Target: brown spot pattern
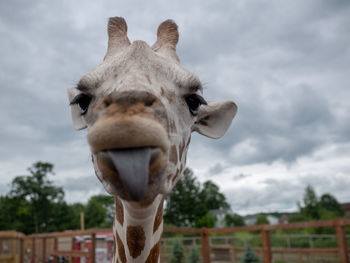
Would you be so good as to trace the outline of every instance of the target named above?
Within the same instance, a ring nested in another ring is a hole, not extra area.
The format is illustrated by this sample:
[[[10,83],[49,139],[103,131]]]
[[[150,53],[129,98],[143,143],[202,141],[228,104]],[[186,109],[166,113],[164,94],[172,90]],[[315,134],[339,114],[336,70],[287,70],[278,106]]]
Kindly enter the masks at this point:
[[[175,93],[172,91],[166,90],[164,95],[167,99],[169,103],[173,103],[172,102],[175,96]]]
[[[117,197],[115,197],[115,207],[116,217],[119,223],[123,226],[124,218],[124,210],[123,205],[119,198]]]
[[[179,158],[182,159],[183,157],[183,152],[185,144],[185,143],[184,139],[180,144],[179,149]]]
[[[146,78],[149,84],[153,84],[152,83],[150,79],[149,75],[146,75]]]
[[[146,239],[144,229],[140,226],[128,226],[127,229],[127,245],[129,249],[130,255],[134,258],[138,257],[141,253],[144,248]]]
[[[117,242],[118,250],[119,257],[122,263],[126,263],[126,258],[125,249],[123,244],[117,232],[116,234],[117,238]]]
[[[187,142],[186,147],[187,149],[191,141],[191,137],[190,136]]]
[[[172,163],[177,164],[178,160],[178,154],[176,145],[173,145],[170,150],[170,157],[169,159]]]
[[[162,221],[163,213],[163,207],[164,199],[163,197],[159,205],[157,210],[155,219],[153,229],[153,233],[155,233],[158,229]]]
[[[175,175],[172,179],[172,183],[173,185],[179,176],[179,174],[180,170],[178,168]]]
[[[144,262],[147,263],[157,263],[158,261],[159,256],[160,252],[160,241],[158,241],[158,243],[154,245],[154,246],[151,250],[149,256],[148,256],[146,261]]]
[[[170,126],[169,129],[170,127],[170,132],[174,133],[178,133],[177,132],[176,126],[174,120],[171,120]]]

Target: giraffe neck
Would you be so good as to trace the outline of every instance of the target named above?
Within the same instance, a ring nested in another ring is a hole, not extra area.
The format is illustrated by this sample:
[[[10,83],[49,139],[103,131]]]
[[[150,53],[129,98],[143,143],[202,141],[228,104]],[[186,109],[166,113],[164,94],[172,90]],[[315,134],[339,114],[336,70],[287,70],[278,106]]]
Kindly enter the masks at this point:
[[[153,203],[148,206],[141,206],[137,203],[124,201],[116,197],[115,199],[116,211],[113,229],[115,249],[114,252],[113,263],[126,263],[131,262],[154,263],[159,262],[161,236],[163,231],[163,205],[164,199],[163,195],[158,195],[153,202]]]

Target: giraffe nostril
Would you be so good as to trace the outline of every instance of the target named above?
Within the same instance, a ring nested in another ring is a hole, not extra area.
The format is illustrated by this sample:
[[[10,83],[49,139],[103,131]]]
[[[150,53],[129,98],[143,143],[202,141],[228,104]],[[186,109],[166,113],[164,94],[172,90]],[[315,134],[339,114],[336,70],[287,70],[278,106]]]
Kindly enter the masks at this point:
[[[151,99],[146,100],[144,104],[146,107],[150,107],[154,104],[155,100],[154,98],[149,98]]]
[[[111,103],[111,99],[109,98],[105,98],[102,103],[102,107],[105,108],[109,107]]]

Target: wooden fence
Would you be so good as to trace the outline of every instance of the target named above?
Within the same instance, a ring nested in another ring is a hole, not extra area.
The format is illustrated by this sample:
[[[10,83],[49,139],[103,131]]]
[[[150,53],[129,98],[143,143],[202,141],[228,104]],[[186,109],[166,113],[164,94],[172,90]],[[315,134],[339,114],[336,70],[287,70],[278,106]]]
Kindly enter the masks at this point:
[[[48,246],[49,242],[51,245],[49,254],[54,256],[54,263],[57,263],[58,256],[66,256],[71,263],[75,257],[86,257],[90,259],[90,263],[95,263],[96,233],[111,233],[112,229],[91,229],[82,231],[69,231],[28,235],[28,236],[11,231],[0,232],[0,239],[16,240],[19,241],[18,252],[18,261],[15,261],[15,242],[11,241],[13,257],[6,255],[5,256],[0,253],[0,263],[10,263],[8,262],[22,263],[27,262],[36,263],[35,256],[40,255],[41,262],[47,262],[48,258]],[[177,233],[198,235],[200,238],[200,244],[203,263],[211,263],[211,253],[216,248],[210,242],[210,235],[215,234],[230,234],[240,232],[260,232],[262,246],[259,248],[259,252],[262,256],[264,263],[272,263],[272,253],[280,249],[271,247],[271,232],[278,230],[288,230],[310,228],[335,228],[337,244],[337,248],[304,248],[305,251],[316,253],[332,252],[337,253],[340,263],[350,263],[349,258],[349,250],[346,238],[345,227],[350,226],[350,219],[338,218],[339,219],[310,222],[303,222],[287,224],[247,226],[243,227],[217,228],[203,228],[199,229],[189,228],[167,227],[163,228],[165,233]],[[73,244],[70,250],[59,250],[58,242],[60,238],[71,238],[73,241],[76,236],[84,236],[86,235],[90,236],[91,243],[91,247],[89,252],[74,249]],[[25,261],[24,243],[26,242],[31,246],[30,258]],[[301,249],[291,249],[297,253]]]
[[[0,262],[3,263],[18,263],[23,262],[23,253],[21,253],[23,246],[23,242],[25,235],[22,234],[14,231],[2,231],[4,232],[0,232]]]
[[[164,232],[172,233],[197,234],[201,236],[201,251],[203,263],[211,263],[211,249],[209,239],[209,234],[225,234],[241,232],[260,232],[262,242],[262,246],[260,250],[264,263],[272,263],[272,251],[270,233],[277,230],[287,230],[311,228],[321,228],[328,227],[335,228],[337,243],[337,248],[307,248],[302,250],[312,253],[337,252],[340,263],[350,263],[349,258],[349,250],[346,237],[345,228],[346,226],[350,226],[350,219],[342,218],[337,219],[308,222],[302,222],[286,224],[268,225],[260,225],[239,227],[219,228],[209,228],[193,229],[173,227],[168,227],[164,229]],[[297,253],[297,249],[293,251]]]

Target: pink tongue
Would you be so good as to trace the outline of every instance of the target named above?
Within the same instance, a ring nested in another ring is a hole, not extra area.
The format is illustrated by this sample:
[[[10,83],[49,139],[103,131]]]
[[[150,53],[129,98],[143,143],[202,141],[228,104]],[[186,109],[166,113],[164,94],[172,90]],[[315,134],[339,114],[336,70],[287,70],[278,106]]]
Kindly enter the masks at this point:
[[[126,191],[130,196],[133,201],[140,201],[144,197],[147,187],[148,181],[149,165],[151,154],[151,147],[143,147],[141,148],[135,148],[112,150],[108,150],[107,153],[111,159],[115,167],[118,172],[123,185]]]

